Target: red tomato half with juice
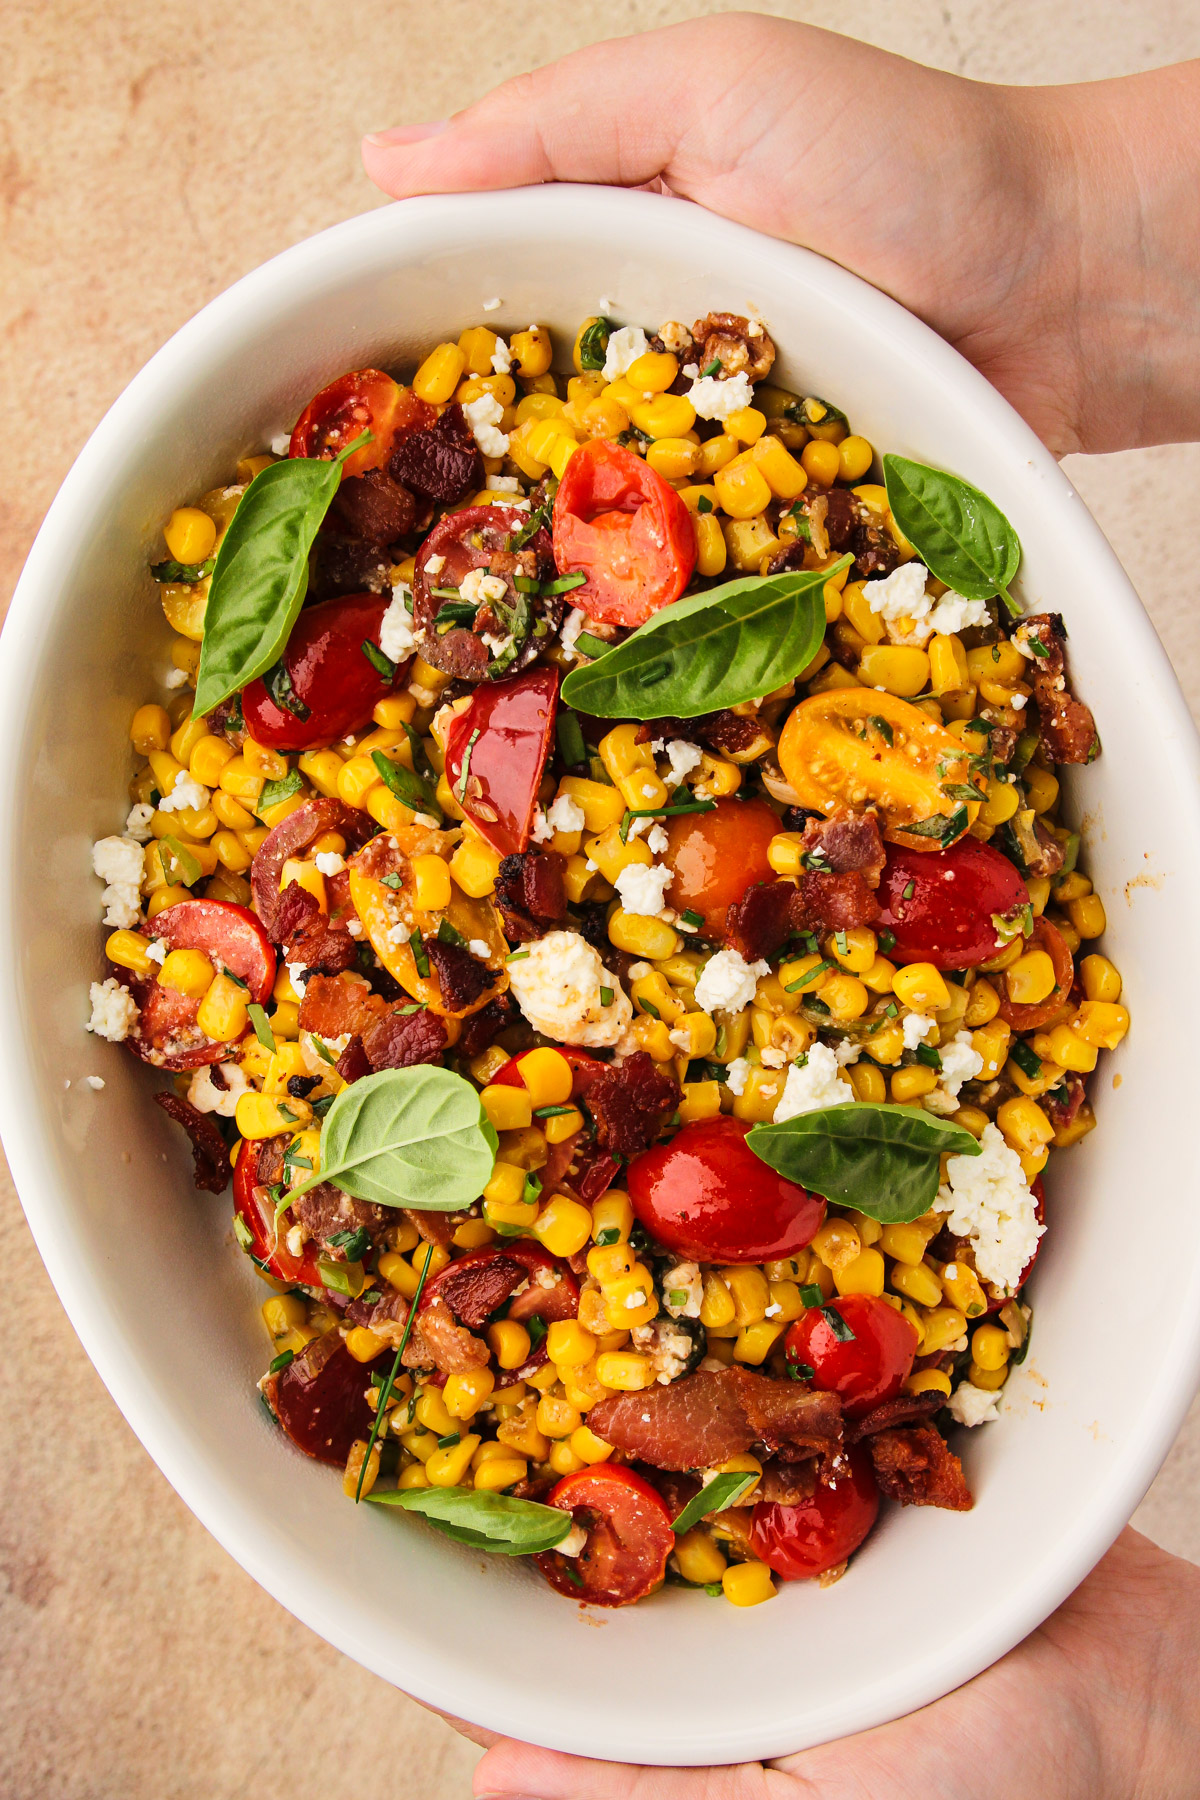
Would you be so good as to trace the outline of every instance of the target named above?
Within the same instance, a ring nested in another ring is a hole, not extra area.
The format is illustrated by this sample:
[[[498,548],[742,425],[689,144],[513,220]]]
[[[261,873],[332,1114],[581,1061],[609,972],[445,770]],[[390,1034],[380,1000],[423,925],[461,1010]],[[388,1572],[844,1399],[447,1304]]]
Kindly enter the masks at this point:
[[[397,429],[409,424],[433,423],[434,412],[382,371],[371,368],[345,373],[317,393],[302,413],[293,430],[288,455],[331,460],[368,429],[373,441],[356,451],[343,466],[343,478],[351,478],[387,464]]]
[[[606,440],[593,439],[573,454],[559,483],[553,511],[554,559],[561,574],[583,572],[587,580],[570,594],[573,604],[598,621],[625,626],[639,626],[660,608],[680,598],[690,580],[696,561],[695,531],[689,511],[676,492],[642,458]]]
[[[668,1143],[656,1145],[634,1158],[627,1171],[627,1186],[635,1214],[652,1237],[677,1254],[694,1259],[724,1263],[759,1262],[785,1258],[809,1244],[825,1217],[826,1201],[785,1179],[749,1150],[745,1140],[750,1127],[744,1121],[723,1117],[684,1125]]]
[[[280,752],[298,752],[327,745],[370,724],[375,706],[405,678],[411,657],[384,673],[363,647],[369,644],[378,655],[382,622],[391,601],[366,593],[331,599],[301,611],[280,662],[268,678],[252,680],[242,692],[244,726],[256,743]]]
[[[752,1551],[784,1579],[792,1580],[816,1577],[842,1564],[865,1540],[877,1518],[880,1496],[869,1457],[860,1445],[844,1452],[846,1467],[839,1468],[833,1485],[819,1486],[810,1499],[797,1505],[759,1502],[753,1509],[750,1543]]]
[[[1014,921],[1019,930],[1021,909],[1030,904],[1028,889],[1014,865],[990,844],[967,836],[945,851],[929,853],[889,844],[878,894],[882,914],[875,929],[892,933],[896,943],[885,952],[895,963],[928,962],[941,969],[972,968],[998,954],[1008,939],[996,926],[996,918]]]
[[[554,1550],[535,1557],[549,1584],[566,1597],[610,1608],[630,1604],[653,1592],[665,1578],[667,1557],[676,1543],[665,1501],[646,1480],[627,1467],[607,1464],[584,1469],[563,1478],[550,1493],[547,1504],[570,1512],[574,1523],[587,1531],[587,1542],[578,1557],[566,1557]]]
[[[477,687],[468,707],[452,719],[447,735],[445,771],[452,793],[482,834],[502,855],[524,852],[528,844],[542,775],[553,742],[560,674],[554,667],[536,666],[511,679]]]
[[[237,904],[207,899],[183,900],[157,913],[149,928],[151,935],[164,941],[169,950],[188,948],[204,952],[219,973],[223,968],[246,984],[246,998],[263,1005],[271,993],[276,973],[276,953],[256,915]],[[200,1001],[161,984],[154,978],[127,982],[139,1007],[139,1035],[124,1040],[137,1056],[162,1069],[181,1071],[205,1065],[229,1054],[229,1045],[204,1038],[196,1023]]]
[[[241,1218],[250,1235],[247,1251],[271,1274],[283,1282],[320,1288],[322,1284],[318,1264],[319,1249],[314,1240],[307,1240],[299,1256],[292,1255],[286,1244],[286,1222],[276,1219],[274,1204],[263,1189],[263,1199],[256,1198],[260,1142],[246,1140],[242,1143],[234,1173],[234,1215]]]
[[[667,821],[668,847],[663,859],[675,874],[667,894],[668,904],[681,913],[690,910],[704,915],[704,935],[718,939],[723,935],[729,907],[741,899],[752,885],[775,879],[767,854],[770,841],[780,828],[779,816],[763,801],[721,798],[710,812],[675,815]]]
[[[788,1327],[784,1351],[789,1360],[812,1368],[812,1386],[837,1394],[848,1417],[860,1417],[898,1393],[910,1373],[918,1346],[918,1335],[912,1323],[883,1300],[869,1295],[849,1295],[831,1300],[827,1306],[811,1307]],[[840,1337],[826,1315],[835,1312],[853,1337]]]

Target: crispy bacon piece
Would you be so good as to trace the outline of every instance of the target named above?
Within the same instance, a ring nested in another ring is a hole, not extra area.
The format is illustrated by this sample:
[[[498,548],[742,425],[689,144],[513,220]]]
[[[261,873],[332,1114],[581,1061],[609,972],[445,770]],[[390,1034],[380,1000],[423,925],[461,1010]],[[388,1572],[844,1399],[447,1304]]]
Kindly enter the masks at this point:
[[[495,973],[462,946],[442,942],[436,938],[427,936],[422,940],[427,957],[438,977],[441,1000],[452,1013],[462,1011],[496,984]]]
[[[758,1487],[750,1495],[750,1503],[762,1502],[789,1505],[798,1505],[812,1498],[817,1486],[817,1464],[812,1458],[801,1461],[782,1463],[773,1460],[765,1464]]]
[[[856,580],[889,574],[900,564],[900,550],[880,519],[849,490],[836,488],[820,489],[812,487],[799,500],[811,533],[811,546],[799,539],[771,557],[768,574],[819,566],[819,560],[830,553],[840,554],[850,551],[855,557],[852,574]],[[813,556],[805,558],[810,548]]]
[[[391,456],[388,470],[394,480],[423,495],[445,504],[455,504],[482,484],[483,471],[481,455],[460,403],[450,402],[431,427],[408,434]]]
[[[153,1094],[155,1101],[169,1117],[182,1126],[191,1140],[194,1165],[194,1183],[198,1189],[216,1194],[223,1192],[231,1179],[232,1169],[228,1149],[217,1125],[210,1116],[202,1113],[188,1100],[169,1091]]]
[[[879,904],[865,878],[857,873],[842,874],[805,871],[802,875],[793,908],[793,922],[796,929],[818,933],[872,925],[879,916]]]
[[[945,1403],[945,1396],[936,1391],[917,1395],[899,1394],[877,1406],[861,1418],[846,1422],[845,1431],[847,1444],[854,1444],[879,1432],[913,1424],[922,1424],[932,1419]]]
[[[862,814],[845,814],[826,819],[809,816],[803,828],[802,853],[811,859],[819,859],[829,872],[837,874],[859,873],[870,888],[878,888],[886,857],[875,812],[868,811]]]
[[[746,1452],[759,1441],[786,1463],[819,1456],[829,1463],[842,1444],[841,1408],[836,1396],[734,1366],[721,1371],[698,1371],[665,1385],[633,1393],[605,1397],[589,1414],[589,1426],[608,1443],[659,1468],[673,1470],[705,1468]]]
[[[282,1429],[302,1451],[322,1462],[344,1467],[353,1441],[368,1437],[374,1417],[366,1399],[371,1367],[352,1359],[335,1327],[308,1343],[296,1358],[284,1368],[266,1376],[260,1384],[261,1391]]]
[[[1073,1122],[1085,1098],[1086,1091],[1084,1081],[1077,1075],[1069,1072],[1065,1078],[1066,1095],[1062,1097],[1057,1088],[1042,1096],[1041,1103],[1057,1132]]]
[[[495,887],[495,900],[503,918],[505,934],[510,941],[523,942],[535,939],[566,919],[566,903],[563,882],[563,861],[555,852],[530,850],[505,856],[501,861]]]
[[[347,1084],[362,1079],[373,1071],[363,1048],[361,1036],[353,1035],[337,1059],[336,1072]]]
[[[488,1318],[527,1277],[527,1271],[517,1260],[500,1254],[483,1263],[452,1263],[438,1285],[438,1295],[449,1307],[460,1324],[474,1331],[483,1326]]]
[[[759,321],[752,321],[741,314],[710,312],[692,326],[695,359],[702,371],[717,359],[721,365],[720,375],[727,377],[745,373],[753,383],[763,380],[772,368],[776,353],[773,341]]]
[[[394,1069],[439,1061],[448,1040],[444,1024],[438,1016],[421,1007],[406,1013],[402,1010],[387,1013],[365,1033],[362,1039],[362,1049],[372,1070]]]
[[[444,1374],[464,1373],[486,1366],[490,1358],[489,1347],[459,1324],[443,1299],[436,1296],[415,1323],[403,1357],[403,1365],[408,1368],[426,1367],[431,1364]]]
[[[866,1442],[880,1490],[888,1498],[905,1505],[931,1505],[950,1510],[968,1511],[973,1505],[973,1498],[967,1486],[959,1458],[951,1452],[935,1428],[926,1424],[881,1431],[867,1438]]]
[[[461,1059],[469,1060],[488,1048],[498,1035],[512,1023],[515,1007],[509,995],[505,993],[496,997],[464,1020],[456,1048]]]
[[[455,1231],[467,1216],[466,1212],[449,1213],[438,1211],[429,1211],[407,1208],[399,1208],[400,1215],[417,1229],[423,1240],[444,1248],[450,1245]]]
[[[373,993],[364,982],[344,981],[317,973],[308,980],[300,1008],[299,1021],[301,1030],[311,1032],[326,1040],[339,1037],[345,1033],[361,1036],[374,1025],[387,1010],[386,1003]]]
[[[283,960],[300,965],[304,969],[332,975],[352,967],[356,961],[358,946],[345,925],[332,922],[328,915],[322,911],[315,896],[293,881],[281,895],[275,923],[276,940],[283,948]]]
[[[297,1222],[303,1226],[309,1238],[318,1244],[322,1252],[334,1260],[346,1260],[346,1246],[335,1245],[332,1240],[343,1233],[366,1230],[373,1245],[377,1245],[385,1228],[391,1221],[389,1209],[353,1197],[331,1184],[323,1182],[291,1201],[290,1209]]]
[[[770,748],[775,740],[756,717],[724,709],[692,718],[665,717],[641,724],[635,741],[642,743],[680,739],[729,756],[735,760],[748,760]]]
[[[358,848],[376,832],[375,823],[368,814],[322,795],[309,801],[274,827],[263,841],[255,855],[251,870],[251,884],[255,909],[267,933],[276,943],[275,928],[280,905],[280,881],[285,861],[290,857],[300,856],[323,833],[334,830],[345,837],[348,847]]]
[[[397,1290],[385,1288],[371,1290],[348,1306],[343,1316],[346,1324],[353,1326],[369,1326],[392,1351],[399,1347],[410,1309],[408,1301]]]
[[[416,520],[417,506],[412,491],[387,470],[377,467],[357,477],[343,478],[330,510],[333,519],[348,537],[374,545],[389,544],[411,532]]]
[[[1024,635],[1042,646],[1047,654],[1031,659],[1029,674],[1038,711],[1041,740],[1054,763],[1086,764],[1094,760],[1100,749],[1094,718],[1089,708],[1072,694],[1067,684],[1065,669],[1065,633],[1060,614],[1043,613],[1024,620]]]
[[[725,930],[728,941],[748,962],[768,958],[782,946],[793,929],[793,914],[798,891],[788,880],[757,883],[748,888],[743,896],[728,908]]]
[[[226,737],[228,741],[240,750],[246,737],[241,708],[240,694],[218,704],[207,716],[209,733]]]
[[[629,1157],[646,1148],[657,1134],[665,1115],[675,1109],[680,1100],[680,1089],[674,1080],[663,1073],[646,1052],[639,1050],[619,1064],[606,1066],[591,1083],[583,1099],[595,1122],[598,1142],[610,1154]]]

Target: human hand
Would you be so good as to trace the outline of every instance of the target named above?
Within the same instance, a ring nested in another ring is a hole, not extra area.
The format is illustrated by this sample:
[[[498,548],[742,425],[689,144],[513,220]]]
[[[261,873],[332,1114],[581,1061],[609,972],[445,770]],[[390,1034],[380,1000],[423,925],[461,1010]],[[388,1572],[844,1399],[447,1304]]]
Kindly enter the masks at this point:
[[[803,243],[856,271],[918,314],[976,364],[1056,452],[1105,450],[1200,435],[1200,181],[1193,119],[1200,96],[1200,62],[1113,81],[1062,88],[1014,88],[970,82],[805,24],[747,14],[727,14],[593,46],[506,83],[442,126],[400,126],[364,141],[364,164],[373,181],[394,197],[565,181],[639,185],[660,177],[674,192],[772,235]]]
[[[580,1759],[502,1739],[476,1767],[475,1793],[490,1800],[785,1800],[991,1800],[994,1795],[1026,1794],[1040,1800],[1178,1800],[1195,1790],[1200,1754],[1200,1571],[1128,1528],[1087,1580],[1038,1630],[997,1664],[946,1698],[902,1720],[773,1763],[695,1770],[648,1769]]]

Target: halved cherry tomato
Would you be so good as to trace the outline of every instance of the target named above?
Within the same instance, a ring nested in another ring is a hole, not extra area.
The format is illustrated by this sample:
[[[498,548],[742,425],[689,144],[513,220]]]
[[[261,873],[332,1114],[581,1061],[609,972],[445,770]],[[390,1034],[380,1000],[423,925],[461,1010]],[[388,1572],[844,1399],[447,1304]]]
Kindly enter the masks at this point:
[[[747,1122],[723,1117],[685,1124],[667,1144],[656,1145],[634,1158],[627,1171],[627,1187],[635,1213],[652,1237],[677,1254],[708,1261],[741,1263],[786,1258],[809,1243],[825,1218],[825,1200],[784,1179],[746,1147]]]
[[[978,812],[975,802],[966,802],[945,790],[969,785],[968,752],[965,745],[910,702],[877,690],[858,687],[826,691],[799,702],[786,722],[777,747],[780,764],[801,805],[830,815],[848,808],[861,812],[869,804],[879,808],[883,836],[916,850],[937,851],[945,847],[945,839],[911,831],[912,826],[962,815],[955,839],[965,831]]]
[[[433,410],[380,370],[370,368],[344,374],[319,391],[304,409],[293,430],[288,455],[331,460],[369,428],[374,440],[354,453],[343,466],[343,478],[354,477],[387,464],[398,428],[432,424],[436,415]]]
[[[555,575],[551,542],[545,527],[538,528],[530,542],[514,552],[508,547],[529,523],[529,513],[514,506],[499,504],[470,507],[444,515],[423,541],[417,555],[413,587],[413,618],[418,645],[427,659],[450,676],[472,682],[504,680],[535,660],[543,644],[551,643],[565,611],[563,596],[542,591]],[[478,608],[471,624],[438,625],[438,616],[445,603],[461,597],[462,583],[473,570],[483,571],[501,583],[502,593]],[[484,620],[494,647],[510,639],[505,648],[494,648],[484,641]]]
[[[542,774],[553,742],[560,673],[555,667],[537,666],[512,679],[477,688],[467,708],[451,720],[446,741],[445,774],[455,798],[484,837],[504,855],[523,852],[528,845]]]
[[[862,1544],[874,1524],[879,1508],[879,1493],[869,1456],[859,1445],[845,1452],[849,1470],[839,1468],[835,1485],[819,1486],[810,1499],[797,1505],[759,1503],[753,1510],[750,1540],[752,1551],[785,1580],[804,1579],[820,1575],[844,1562]]]
[[[674,489],[638,456],[603,439],[593,439],[574,452],[559,483],[553,511],[554,560],[563,574],[582,570],[588,579],[571,593],[572,602],[595,620],[635,627],[684,593],[696,561],[695,531],[689,511]]]
[[[667,896],[668,904],[679,912],[690,910],[703,914],[705,936],[719,938],[723,933],[728,910],[754,884],[775,879],[766,854],[771,839],[780,829],[779,817],[764,801],[721,798],[710,812],[678,815],[668,820],[668,846],[663,859],[675,873]]]
[[[270,1274],[287,1283],[318,1287],[322,1286],[318,1265],[318,1247],[314,1239],[307,1241],[299,1257],[292,1255],[286,1244],[286,1222],[276,1219],[274,1204],[258,1180],[258,1168],[262,1142],[246,1140],[239,1151],[234,1176],[234,1214],[241,1217],[250,1234],[249,1252]],[[256,1188],[263,1198],[256,1199]]]
[[[573,1072],[571,1099],[576,1100],[585,1094],[595,1078],[608,1065],[584,1051],[561,1045],[554,1045],[554,1050],[567,1061]],[[520,1065],[530,1052],[526,1051],[512,1057],[490,1080],[490,1084],[525,1086]]]
[[[1019,926],[1021,909],[1030,905],[1029,891],[1015,866],[992,845],[967,836],[940,854],[921,853],[907,847],[890,846],[877,897],[882,910],[877,929],[891,932],[895,941],[885,954],[896,963],[926,961],[941,969],[965,969],[988,960],[1002,951],[1006,938],[994,924],[997,917]]]
[[[398,664],[390,677],[383,675],[362,649],[367,642],[378,651],[382,622],[390,601],[367,593],[334,598],[301,611],[280,661],[286,680],[278,681],[279,663],[271,674],[271,689],[263,678],[254,680],[243,690],[242,705],[246,728],[255,742],[281,752],[303,751],[327,745],[369,724],[375,705],[405,678],[411,657]]]
[[[516,1261],[526,1272],[530,1285],[510,1302],[507,1317],[520,1322],[535,1316],[549,1322],[575,1318],[578,1314],[579,1284],[568,1266],[535,1242],[528,1240],[507,1241],[486,1247],[455,1259],[428,1282],[422,1294],[420,1306],[421,1311],[448,1285],[461,1278],[464,1269],[482,1269],[504,1257]],[[555,1278],[550,1285],[543,1286],[538,1275]]]
[[[1032,933],[1026,941],[1025,950],[1042,949],[1050,956],[1054,972],[1056,987],[1045,1000],[1036,1004],[1022,1004],[1013,1002],[1008,998],[1002,974],[997,984],[1000,992],[1000,1016],[1015,1032],[1022,1033],[1043,1027],[1067,1007],[1074,979],[1074,965],[1071,951],[1054,925],[1043,916],[1034,920]]]
[[[336,1328],[313,1340],[290,1365],[266,1379],[263,1390],[280,1426],[299,1449],[321,1462],[343,1468],[355,1440],[369,1438],[375,1415],[366,1397],[371,1371],[387,1366],[394,1353],[389,1349],[366,1365],[352,1357]]]
[[[165,941],[169,948],[193,948],[205,953],[219,971],[223,968],[247,984],[247,998],[262,1005],[270,994],[276,976],[276,954],[259,920],[246,908],[222,901],[199,899],[182,901],[159,912],[153,922],[153,935]],[[212,1062],[229,1053],[228,1045],[209,1040],[196,1024],[199,1001],[164,987],[155,979],[128,982],[140,1010],[139,1033],[124,1040],[137,1056],[159,1068],[181,1071]]]
[[[869,1295],[853,1295],[832,1299],[826,1307],[811,1307],[787,1329],[784,1352],[791,1361],[809,1365],[813,1369],[812,1385],[837,1394],[848,1417],[859,1417],[898,1392],[910,1373],[919,1343],[917,1331],[910,1321],[883,1300]],[[841,1341],[824,1314],[834,1310],[854,1334],[851,1341]]]
[[[546,1503],[571,1513],[574,1523],[587,1531],[587,1542],[577,1557],[565,1557],[556,1550],[540,1554],[535,1560],[550,1585],[567,1597],[612,1608],[640,1600],[660,1586],[665,1577],[667,1558],[675,1544],[669,1513],[663,1499],[647,1481],[627,1467],[608,1464],[582,1469],[563,1478],[551,1492]]]

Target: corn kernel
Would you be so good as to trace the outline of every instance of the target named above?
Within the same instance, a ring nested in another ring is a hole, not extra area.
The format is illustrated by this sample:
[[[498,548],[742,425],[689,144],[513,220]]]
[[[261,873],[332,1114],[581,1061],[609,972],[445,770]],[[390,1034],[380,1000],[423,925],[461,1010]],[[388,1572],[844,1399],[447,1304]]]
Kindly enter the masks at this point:
[[[417,398],[431,404],[443,404],[451,400],[466,363],[466,356],[458,344],[442,343],[435,347],[422,362],[413,380],[412,389]]]
[[[885,1280],[885,1266],[883,1257],[877,1249],[867,1247],[852,1261],[833,1270],[834,1285],[839,1295],[864,1294],[878,1297],[882,1294]]]
[[[949,1375],[937,1368],[929,1368],[912,1373],[904,1382],[902,1391],[915,1395],[934,1391],[948,1396],[951,1390],[951,1381]]]
[[[892,1101],[897,1104],[907,1104],[932,1091],[937,1085],[938,1077],[936,1071],[923,1065],[914,1065],[896,1070],[891,1077],[890,1092]]]
[[[480,1094],[481,1106],[494,1129],[501,1131],[524,1128],[532,1124],[532,1102],[529,1092],[523,1087],[503,1085],[488,1085]]]
[[[181,507],[172,513],[164,529],[164,539],[170,557],[181,564],[192,566],[205,562],[212,553],[216,540],[216,525],[208,514],[195,507]]]
[[[615,787],[583,777],[569,776],[560,781],[559,792],[575,800],[584,813],[585,829],[591,833],[602,833],[608,826],[621,823],[626,807],[625,799]]]
[[[729,1565],[721,1576],[723,1591],[726,1599],[737,1607],[751,1607],[773,1598],[776,1591],[771,1571],[765,1563],[758,1561],[746,1561]]]
[[[1067,905],[1068,915],[1080,939],[1087,940],[1101,936],[1106,927],[1106,916],[1103,904],[1098,895],[1088,894],[1072,900]]]
[[[592,1233],[592,1218],[587,1208],[564,1194],[556,1193],[542,1207],[532,1228],[532,1234],[553,1256],[569,1258],[588,1243]]]
[[[917,1011],[932,1012],[945,1008],[949,1003],[949,992],[941,973],[931,963],[912,963],[897,970],[893,978],[893,989],[899,1001]]]
[[[1002,1103],[996,1113],[996,1123],[1009,1144],[1020,1153],[1035,1152],[1052,1140],[1054,1130],[1046,1114],[1036,1101],[1025,1096],[1017,1096]]]
[[[489,1368],[483,1367],[461,1373],[448,1375],[443,1392],[443,1400],[446,1410],[453,1419],[470,1420],[489,1398],[495,1386],[495,1376]]]
[[[941,1275],[945,1298],[968,1318],[978,1317],[986,1311],[987,1298],[973,1269],[966,1262],[955,1262],[942,1266]]]
[[[1080,1004],[1073,1026],[1074,1032],[1086,1042],[1099,1048],[1112,1049],[1120,1043],[1129,1029],[1130,1015],[1125,1006],[1109,1001],[1089,999]]]
[[[675,954],[681,947],[681,939],[671,926],[656,918],[640,914],[631,914],[618,907],[608,921],[608,937],[615,947],[645,960],[656,961]]]
[[[894,1262],[889,1278],[890,1285],[895,1292],[926,1308],[938,1307],[941,1303],[943,1290],[939,1277],[923,1262],[916,1264]]]
[[[1087,1001],[1115,1003],[1120,1000],[1122,991],[1121,976],[1109,959],[1094,953],[1080,960],[1080,974]]]
[[[884,1253],[902,1264],[914,1267],[922,1264],[926,1248],[932,1233],[919,1221],[899,1223],[891,1223],[883,1226],[879,1242]]]
[[[177,949],[167,952],[157,977],[159,984],[189,997],[199,999],[214,981],[215,972],[212,962],[201,951],[192,949]]]
[[[601,1353],[596,1360],[597,1377],[606,1388],[622,1392],[639,1391],[652,1385],[655,1379],[652,1360],[638,1352],[615,1351]]]
[[[966,1332],[967,1322],[964,1314],[956,1307],[943,1305],[924,1311],[922,1319],[924,1334],[920,1348],[922,1355],[934,1355],[957,1342]]]
[[[462,1484],[469,1468],[473,1456],[481,1441],[477,1435],[468,1433],[462,1436],[458,1444],[442,1449],[435,1449],[425,1463],[425,1473],[431,1486],[454,1487]]]
[[[290,1117],[283,1117],[280,1100],[254,1092],[245,1092],[238,1098],[235,1117],[238,1132],[243,1139],[257,1140],[293,1131],[297,1125],[306,1125],[313,1118],[312,1107],[307,1101],[289,1098],[286,1103]]]
[[[1025,952],[1005,971],[1005,983],[1009,1000],[1015,1004],[1038,1004],[1047,999],[1054,990],[1056,983],[1053,963],[1047,952],[1038,947]]]

